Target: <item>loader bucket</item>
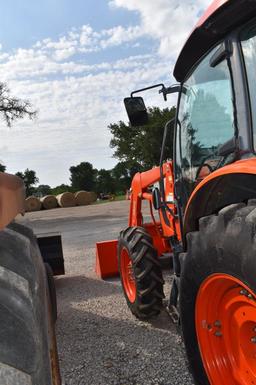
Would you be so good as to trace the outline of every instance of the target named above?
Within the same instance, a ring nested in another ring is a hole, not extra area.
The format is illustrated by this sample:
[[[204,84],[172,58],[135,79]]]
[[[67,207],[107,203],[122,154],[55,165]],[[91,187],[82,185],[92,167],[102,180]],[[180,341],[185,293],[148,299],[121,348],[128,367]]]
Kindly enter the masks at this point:
[[[119,274],[118,270],[117,247],[117,240],[110,240],[112,241],[97,242],[96,245],[96,275],[103,279],[105,278],[117,276]]]
[[[49,264],[52,270],[54,275],[61,275],[65,274],[64,261],[63,255],[61,235],[57,233],[52,233],[50,234],[43,234],[37,235],[37,240],[40,251],[44,262]]]

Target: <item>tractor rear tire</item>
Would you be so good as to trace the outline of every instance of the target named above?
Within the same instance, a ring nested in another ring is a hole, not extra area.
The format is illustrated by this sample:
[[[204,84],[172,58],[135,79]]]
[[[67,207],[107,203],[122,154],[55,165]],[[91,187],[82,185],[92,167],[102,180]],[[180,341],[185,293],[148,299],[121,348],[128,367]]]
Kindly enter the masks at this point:
[[[156,251],[153,245],[152,238],[143,227],[129,227],[120,233],[118,244],[118,259],[120,276],[124,293],[128,306],[133,314],[139,319],[144,320],[152,318],[159,314],[162,308],[162,301],[164,297],[163,287],[164,283],[161,268]]]
[[[256,223],[256,200],[250,200],[247,204],[241,203],[230,205],[220,210],[218,214],[204,217],[199,220],[199,231],[192,232],[187,235],[187,252],[181,255],[182,267],[180,286],[180,305],[181,323],[184,341],[191,370],[196,384],[201,385],[252,384],[256,383],[255,345],[256,341]]]
[[[56,356],[55,343],[55,336],[50,312],[51,306],[46,274],[44,265],[36,239],[31,229],[16,223],[13,223],[0,232],[0,385],[46,385],[59,384],[60,378],[53,380],[53,376],[58,372],[58,362],[54,360]]]

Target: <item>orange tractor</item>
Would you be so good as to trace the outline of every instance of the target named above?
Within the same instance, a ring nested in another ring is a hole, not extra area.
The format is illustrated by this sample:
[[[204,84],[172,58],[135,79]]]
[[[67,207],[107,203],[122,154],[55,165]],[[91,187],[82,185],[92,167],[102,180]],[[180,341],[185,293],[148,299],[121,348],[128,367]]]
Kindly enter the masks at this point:
[[[158,256],[164,253],[173,253],[173,278],[169,306],[173,318],[179,319],[189,362],[196,384],[205,385],[247,385],[256,384],[256,72],[256,0],[216,0],[201,18],[181,51],[174,70],[174,75],[178,83],[172,87],[160,86],[165,99],[169,93],[178,92],[178,101],[175,121],[166,124],[159,168],[135,175],[132,185],[129,227],[121,232],[118,241],[118,264],[125,296],[131,310],[139,319],[146,319],[159,313],[162,305],[164,283]],[[145,89],[134,92],[124,101],[131,125],[141,125],[147,122],[147,112],[143,99],[133,95]],[[164,145],[170,123],[175,125],[173,162],[164,162]],[[153,222],[144,225],[141,210],[142,200],[149,200]],[[113,246],[113,254],[108,254],[108,261],[114,261],[116,257]],[[156,210],[159,218],[155,219]]]

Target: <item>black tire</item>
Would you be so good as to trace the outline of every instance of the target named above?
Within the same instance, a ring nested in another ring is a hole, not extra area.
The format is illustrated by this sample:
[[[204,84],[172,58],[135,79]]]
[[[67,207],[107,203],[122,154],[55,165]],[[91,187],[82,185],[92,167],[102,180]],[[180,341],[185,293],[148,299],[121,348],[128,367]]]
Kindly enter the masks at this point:
[[[215,273],[227,274],[239,279],[244,284],[256,293],[256,282],[255,278],[256,274],[256,239],[255,235],[256,231],[256,200],[250,200],[247,205],[243,203],[235,204],[230,205],[220,210],[218,214],[204,217],[199,220],[199,231],[194,232],[187,234],[187,253],[181,255],[182,267],[180,286],[180,305],[181,323],[184,341],[191,371],[197,385],[209,385],[210,382],[204,369],[196,334],[195,315],[195,307],[197,295],[201,284],[210,276]],[[220,385],[215,383],[211,385]]]
[[[50,351],[53,351],[54,345],[51,323],[52,321],[49,312],[49,294],[47,285],[45,269],[35,237],[30,229],[15,222],[0,232],[0,385],[7,385],[11,384],[20,385],[53,385]],[[48,335],[52,335],[51,340]]]
[[[164,282],[162,275],[161,267],[158,259],[156,250],[153,246],[152,238],[143,227],[130,227],[120,233],[118,244],[118,254],[119,270],[124,293],[128,306],[133,314],[138,318],[143,320],[151,318],[159,314],[162,308],[162,300],[164,296],[163,288]],[[136,287],[136,294],[135,301],[131,302],[127,295],[124,284],[124,277],[122,277],[121,264],[121,252],[124,247],[126,249],[132,262],[132,269]]]
[[[47,263],[45,263],[45,267],[48,285],[50,298],[51,301],[52,315],[53,322],[56,323],[57,319],[57,301],[56,290],[53,272],[51,266]]]

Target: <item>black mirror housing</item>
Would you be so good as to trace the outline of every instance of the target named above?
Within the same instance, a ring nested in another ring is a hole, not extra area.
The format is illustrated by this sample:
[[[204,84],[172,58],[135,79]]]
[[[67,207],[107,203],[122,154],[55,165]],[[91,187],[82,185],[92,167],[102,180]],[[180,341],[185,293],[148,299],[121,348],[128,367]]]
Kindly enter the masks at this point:
[[[148,115],[146,107],[144,101],[142,97],[128,97],[124,99],[124,101],[125,107],[128,115],[131,126],[140,126],[144,125],[148,123]]]

